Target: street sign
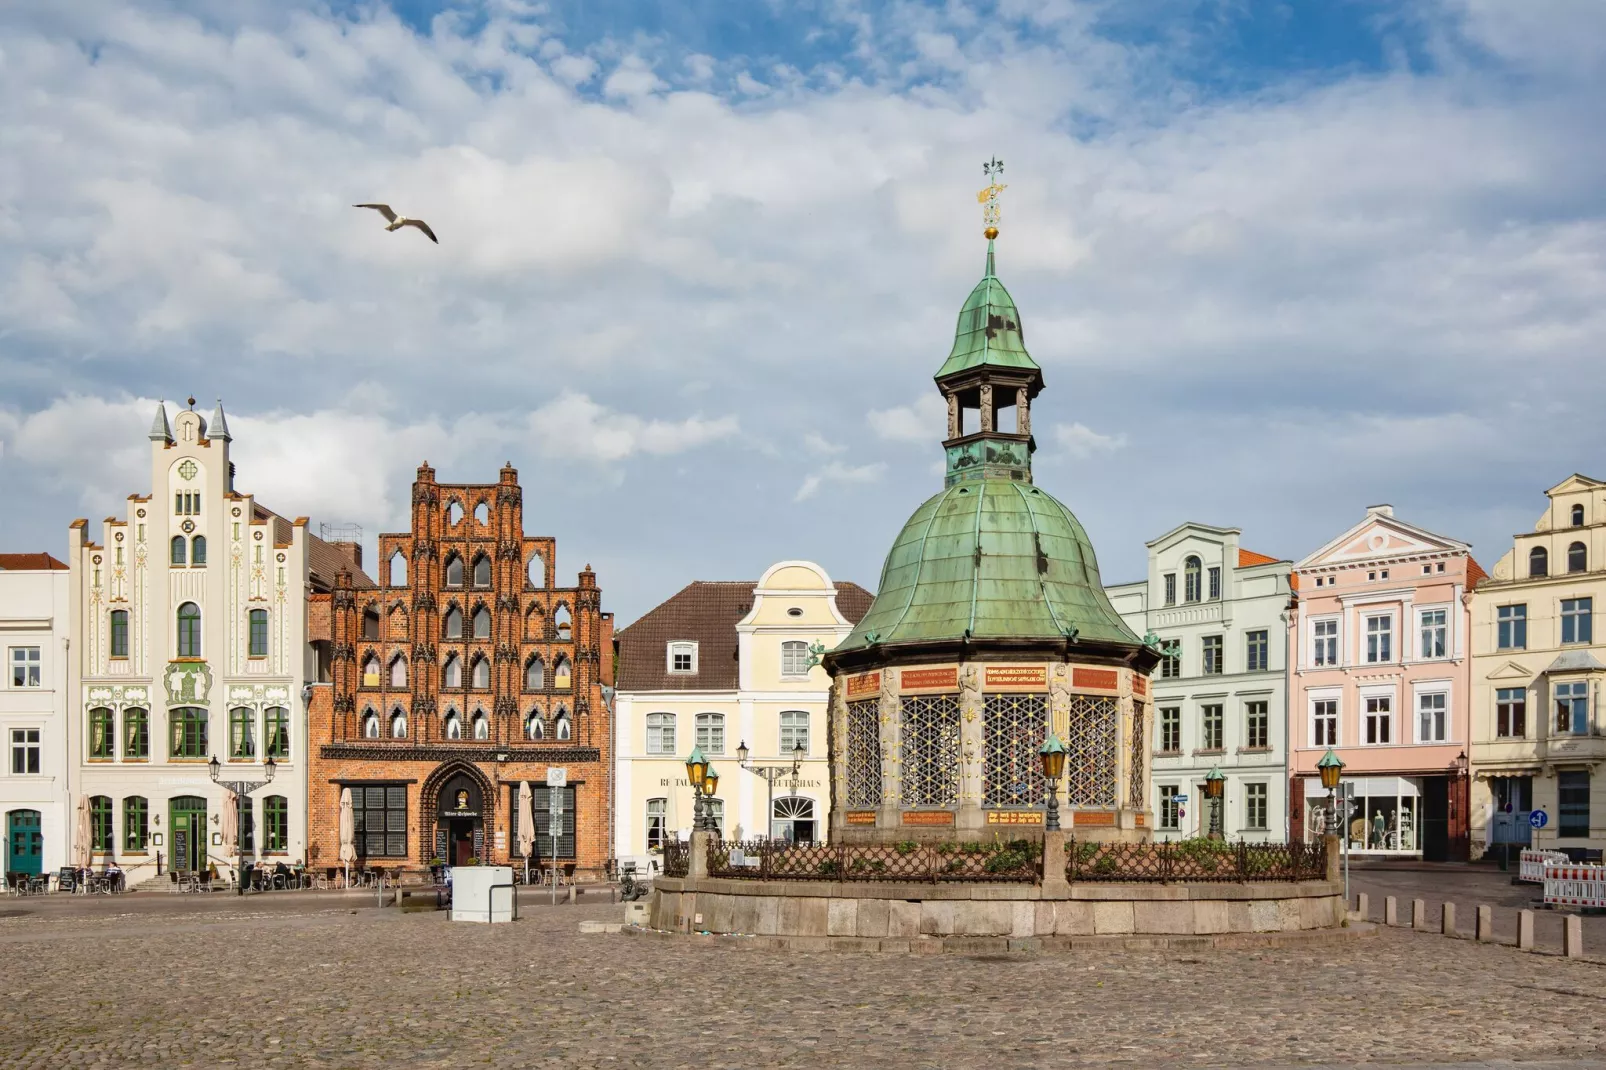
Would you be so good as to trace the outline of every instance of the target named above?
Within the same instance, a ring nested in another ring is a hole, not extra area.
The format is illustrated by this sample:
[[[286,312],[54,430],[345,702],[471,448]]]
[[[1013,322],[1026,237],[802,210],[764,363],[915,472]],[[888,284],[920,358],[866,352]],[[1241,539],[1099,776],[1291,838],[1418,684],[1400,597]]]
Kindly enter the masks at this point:
[[[1529,819],[1529,823],[1533,829],[1543,829],[1548,823],[1548,816],[1547,812],[1541,809],[1535,809],[1530,812]]]
[[[548,768],[546,775],[546,785],[550,788],[561,788],[566,787],[566,768]]]
[[[1177,794],[1175,798],[1178,804],[1183,804],[1187,802],[1189,798],[1187,794]]]

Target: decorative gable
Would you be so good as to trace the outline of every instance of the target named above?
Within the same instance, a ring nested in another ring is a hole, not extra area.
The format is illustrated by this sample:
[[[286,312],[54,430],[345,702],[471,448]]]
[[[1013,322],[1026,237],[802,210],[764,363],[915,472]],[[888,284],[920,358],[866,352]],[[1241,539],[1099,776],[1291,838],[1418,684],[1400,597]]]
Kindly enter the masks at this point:
[[[1535,676],[1534,672],[1513,661],[1508,661],[1487,674],[1487,679],[1494,680],[1527,680]]]
[[[1441,536],[1395,519],[1374,514],[1302,561],[1300,567],[1350,564],[1364,561],[1467,550],[1467,545]]]

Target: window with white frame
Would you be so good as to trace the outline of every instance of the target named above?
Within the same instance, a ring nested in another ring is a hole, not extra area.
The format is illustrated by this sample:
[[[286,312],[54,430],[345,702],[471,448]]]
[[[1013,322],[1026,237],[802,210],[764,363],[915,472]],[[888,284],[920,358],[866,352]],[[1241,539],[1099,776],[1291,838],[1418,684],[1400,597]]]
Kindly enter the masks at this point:
[[[1162,641],[1162,649],[1174,651],[1174,653],[1162,653],[1160,665],[1160,675],[1162,679],[1180,678],[1182,665],[1181,644]]]
[[[809,672],[807,643],[800,641],[786,641],[781,644],[781,671],[783,676],[806,676]]]
[[[1215,635],[1202,637],[1202,672],[1207,675],[1224,674],[1223,641],[1223,636]]]
[[[1526,649],[1526,604],[1497,606],[1497,648],[1501,650],[1519,650]]]
[[[1263,700],[1253,700],[1245,703],[1245,750],[1262,750],[1269,749],[1269,703]]]
[[[1586,644],[1592,642],[1592,598],[1578,598],[1561,600],[1561,642],[1565,644],[1578,643]]]
[[[11,754],[11,763],[10,767],[12,775],[37,775],[41,773],[41,730],[37,728],[17,728],[11,730],[10,736]]]
[[[1315,747],[1330,747],[1338,745],[1338,701],[1334,699],[1317,699],[1312,702],[1311,725],[1311,745]]]
[[[1163,575],[1163,604],[1166,606],[1173,606],[1176,602],[1176,573],[1168,573]]]
[[[1219,566],[1212,566],[1207,570],[1208,582],[1208,599],[1217,600],[1221,598],[1221,581],[1222,571]]]
[[[1179,754],[1182,748],[1181,739],[1181,709],[1176,706],[1161,706],[1159,710],[1159,749],[1161,753]]]
[[[667,814],[667,798],[652,798],[646,802],[646,845],[649,850],[657,850],[663,847],[666,836]]]
[[[1525,688],[1501,688],[1496,690],[1496,738],[1526,738],[1526,704],[1527,692]]]
[[[1385,663],[1392,660],[1392,617],[1385,615],[1370,615],[1365,618],[1366,644],[1366,659],[1368,663]]]
[[[780,714],[780,750],[783,758],[790,756],[800,746],[806,754],[809,748],[809,714],[805,711],[785,711]]]
[[[1159,785],[1159,829],[1169,831],[1176,831],[1180,829],[1180,807],[1179,798],[1182,792],[1178,785]]]
[[[39,688],[41,684],[41,648],[37,646],[10,647],[11,686],[17,688]]]
[[[676,746],[675,737],[675,715],[671,713],[660,712],[648,714],[646,720],[646,750],[649,755],[670,755],[675,753]]]
[[[1245,829],[1253,831],[1265,831],[1268,827],[1268,784],[1261,782],[1245,783]]]
[[[1584,681],[1555,684],[1556,734],[1587,734],[1589,725],[1588,710],[1588,684]]]
[[[1220,751],[1224,749],[1224,727],[1223,706],[1218,703],[1201,705],[1201,751]]]
[[[1442,743],[1448,741],[1447,709],[1447,695],[1443,692],[1425,692],[1417,694],[1418,729],[1418,743]]]
[[[1418,614],[1420,638],[1419,657],[1423,659],[1443,658],[1447,656],[1447,608],[1434,608],[1421,610]]]
[[[1185,561],[1184,566],[1185,588],[1185,601],[1191,603],[1201,601],[1201,574],[1202,564],[1199,558],[1195,556],[1189,556]]]
[[[1265,629],[1246,631],[1246,654],[1245,671],[1252,672],[1265,671],[1269,664],[1269,632]]]
[[[677,641],[668,644],[668,669],[669,673],[688,674],[697,673],[697,642]]]
[[[1336,666],[1338,662],[1338,636],[1339,622],[1336,618],[1316,620],[1312,622],[1312,664],[1316,666]]]
[[[1392,743],[1392,696],[1374,696],[1365,698],[1365,710],[1363,743],[1370,745],[1378,745]]]
[[[725,716],[720,713],[699,713],[695,719],[695,745],[710,755],[723,755],[725,743]]]

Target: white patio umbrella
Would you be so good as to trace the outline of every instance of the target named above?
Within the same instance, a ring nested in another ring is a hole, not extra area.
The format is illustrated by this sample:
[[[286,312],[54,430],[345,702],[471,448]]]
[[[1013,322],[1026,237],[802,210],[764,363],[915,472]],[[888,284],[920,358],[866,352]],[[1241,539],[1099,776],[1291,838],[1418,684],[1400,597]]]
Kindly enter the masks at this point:
[[[239,797],[234,791],[226,791],[220,820],[222,845],[221,849],[225,857],[234,857],[237,862],[236,884],[243,883],[245,876],[243,870],[243,856],[238,849],[239,833],[239,816],[240,804]]]
[[[356,860],[355,841],[355,822],[351,789],[347,787],[342,789],[339,813],[339,860],[345,868],[345,882],[349,887],[349,868]]]
[[[518,796],[519,831],[518,836],[518,847],[525,860],[525,882],[528,883],[530,859],[535,843],[535,824],[533,808],[533,795],[528,782],[521,781]]]
[[[73,857],[74,866],[79,869],[88,869],[91,859],[92,833],[90,802],[88,796],[80,796],[77,807]]]

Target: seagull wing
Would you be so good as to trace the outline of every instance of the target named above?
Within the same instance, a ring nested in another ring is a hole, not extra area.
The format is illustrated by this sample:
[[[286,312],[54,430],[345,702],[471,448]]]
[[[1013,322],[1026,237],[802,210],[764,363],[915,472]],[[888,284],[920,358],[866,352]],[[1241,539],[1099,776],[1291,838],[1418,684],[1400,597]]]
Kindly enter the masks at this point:
[[[428,224],[419,219],[413,219],[409,218],[402,225],[415,227],[420,230],[429,237],[432,242],[439,244],[438,239]]]
[[[385,204],[369,203],[353,205],[354,207],[374,209],[381,213],[388,222],[394,222],[397,218],[391,207]]]

